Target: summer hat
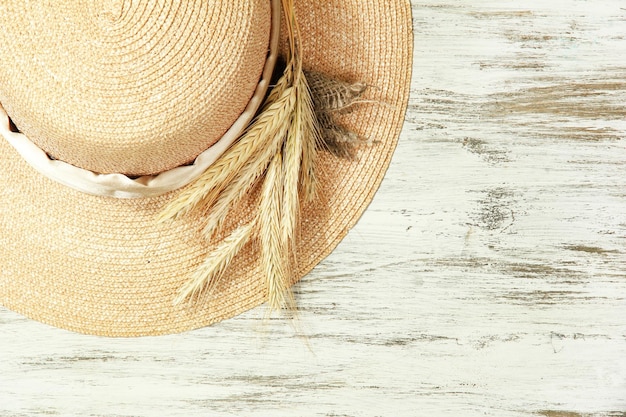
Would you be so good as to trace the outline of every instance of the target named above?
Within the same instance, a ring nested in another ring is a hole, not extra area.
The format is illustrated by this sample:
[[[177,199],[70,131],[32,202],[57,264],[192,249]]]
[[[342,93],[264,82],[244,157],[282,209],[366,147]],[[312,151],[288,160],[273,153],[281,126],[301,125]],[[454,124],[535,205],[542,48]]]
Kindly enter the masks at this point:
[[[288,311],[294,305],[288,288],[330,253],[363,213],[381,182],[397,142],[408,100],[412,58],[412,25],[409,0],[195,0],[166,2],[149,0],[84,0],[76,2],[31,2],[1,0],[0,9],[0,304],[33,319],[76,332],[109,336],[139,336],[180,332],[209,325],[269,301],[270,308]]]

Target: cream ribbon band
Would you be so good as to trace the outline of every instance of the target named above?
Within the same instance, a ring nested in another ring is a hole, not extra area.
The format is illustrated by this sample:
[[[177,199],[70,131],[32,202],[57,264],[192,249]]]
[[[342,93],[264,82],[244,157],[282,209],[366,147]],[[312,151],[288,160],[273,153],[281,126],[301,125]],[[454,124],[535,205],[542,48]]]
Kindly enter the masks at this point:
[[[93,195],[118,198],[136,198],[155,197],[180,188],[195,180],[219,158],[226,149],[242,134],[253,118],[262,103],[269,86],[278,55],[278,46],[280,30],[280,0],[272,0],[272,30],[268,55],[262,75],[254,94],[244,111],[220,140],[196,157],[193,164],[182,166],[154,175],[131,178],[123,174],[98,174],[49,157],[47,153],[41,149],[23,134],[11,131],[7,113],[0,103],[0,133],[34,169],[50,179],[82,192]]]

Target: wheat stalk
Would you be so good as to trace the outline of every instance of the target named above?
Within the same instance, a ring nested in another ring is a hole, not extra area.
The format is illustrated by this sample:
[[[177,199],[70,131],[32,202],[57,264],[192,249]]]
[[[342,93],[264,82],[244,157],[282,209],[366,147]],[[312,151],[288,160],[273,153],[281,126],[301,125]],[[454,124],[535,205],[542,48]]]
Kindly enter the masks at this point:
[[[292,124],[292,129],[288,132],[283,151],[283,182],[281,186],[282,193],[281,198],[282,208],[280,226],[283,241],[286,245],[293,239],[297,225],[297,220],[300,209],[298,188],[302,155],[302,137],[297,131],[300,120],[294,120]],[[293,119],[299,119],[296,115]]]
[[[281,225],[282,239],[286,244],[292,240],[297,226],[297,217],[300,211],[299,204],[299,182],[300,172],[303,154],[303,137],[302,132],[303,128],[302,102],[300,84],[296,85],[298,97],[292,116],[291,125],[286,137],[283,152],[283,164],[284,172],[282,188],[282,201],[283,207],[281,221]]]
[[[259,237],[261,244],[261,264],[265,279],[268,292],[268,302],[271,310],[278,310],[293,307],[288,289],[288,281],[287,277],[288,265],[288,255],[280,228],[281,223],[282,199],[281,187],[283,179],[282,155],[279,151],[274,156],[267,170],[261,193],[259,210],[257,219],[259,226]]]
[[[253,238],[259,240],[261,251],[260,260],[268,293],[270,310],[294,309],[294,300],[289,288],[295,268],[295,241],[299,219],[301,194],[309,201],[315,196],[316,184],[315,168],[317,151],[321,142],[320,129],[314,109],[314,101],[303,69],[298,29],[292,0],[282,0],[288,43],[287,63],[282,76],[270,92],[260,112],[239,140],[234,144],[204,173],[164,209],[159,216],[160,221],[177,218],[199,208],[205,219],[203,234],[208,240],[221,229],[232,207],[239,202],[259,179],[263,177],[260,195],[256,204],[257,214],[251,222],[238,228],[229,235],[212,251],[207,259],[182,287],[176,299],[177,303],[214,290],[228,265],[245,244]]]
[[[303,132],[307,118],[314,113],[306,111],[310,97],[302,69],[302,60],[298,43],[299,31],[295,17],[292,0],[282,0],[283,8],[285,12],[289,46],[288,60],[284,78],[291,82],[296,93],[296,101],[282,151],[275,154],[266,172],[261,193],[258,220],[262,252],[261,259],[262,269],[265,275],[270,310],[282,310],[295,311],[295,302],[289,288],[292,271],[290,261],[295,255],[294,237],[299,215],[299,186],[301,166],[303,155]]]
[[[209,293],[213,292],[226,269],[233,259],[245,245],[249,240],[252,234],[255,224],[253,221],[248,224],[241,226],[224,239],[218,246],[180,289],[178,295],[174,301],[175,304],[180,304],[186,299],[198,297],[204,292]]]
[[[241,199],[267,167],[271,159],[281,152],[285,135],[289,129],[296,101],[296,88],[288,87],[277,97],[276,101],[267,105],[241,139],[222,157],[227,161],[219,166],[231,164],[233,169],[239,168],[237,172],[231,172],[224,176],[220,184],[208,171],[215,171],[210,168],[189,189],[167,206],[160,216],[161,220],[174,218],[186,213],[198,206],[202,206],[204,211],[210,211],[203,232],[208,240],[222,225],[231,207]],[[233,258],[250,239],[257,220],[235,230],[216,248],[183,286],[175,300],[177,304],[204,291],[211,292]],[[250,142],[264,142],[268,142],[265,147],[247,148],[244,145]]]
[[[306,75],[303,73],[300,79],[300,91],[303,96],[300,105],[302,106],[301,113],[303,115],[302,144],[302,157],[300,177],[300,183],[303,195],[306,201],[311,202],[317,197],[317,178],[315,170],[317,155],[317,150],[321,147],[322,141],[320,125],[316,115],[311,92]]]
[[[208,198],[214,198],[212,194],[204,199],[203,203],[210,212],[203,233],[209,238],[220,229],[231,208],[244,197],[255,182],[265,171],[273,155],[281,150],[285,135],[289,128],[289,117],[292,112],[296,101],[295,90],[291,88],[284,91],[288,96],[288,100],[284,103],[284,107],[274,114],[266,115],[275,118],[277,122],[271,132],[272,137],[265,147],[256,150],[255,154],[248,156],[248,162],[233,179],[222,187],[221,193],[217,194],[214,203]],[[255,136],[264,134],[262,128],[258,131],[254,131]],[[271,107],[268,112],[272,111]]]
[[[213,205],[223,190],[233,179],[249,162],[252,156],[260,149],[267,148],[267,142],[280,137],[277,133],[285,126],[291,115],[295,101],[295,91],[293,87],[281,88],[282,83],[276,87],[282,90],[274,94],[275,101],[267,103],[263,110],[238,141],[234,144],[193,183],[188,187],[174,200],[169,203],[159,215],[158,220],[163,221],[173,219],[187,214],[200,204],[208,208]]]

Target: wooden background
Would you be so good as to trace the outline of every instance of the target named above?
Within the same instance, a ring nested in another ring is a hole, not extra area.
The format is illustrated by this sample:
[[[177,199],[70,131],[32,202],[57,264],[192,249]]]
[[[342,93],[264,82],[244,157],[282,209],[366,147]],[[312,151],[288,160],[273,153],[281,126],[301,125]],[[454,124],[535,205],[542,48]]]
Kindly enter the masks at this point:
[[[414,0],[415,65],[409,114],[399,147],[381,190],[360,223],[334,253],[297,287],[301,316],[300,335],[284,320],[263,321],[264,307],[212,327],[180,335],[153,338],[112,340],[74,334],[33,322],[4,309],[0,310],[0,416],[533,416],[541,417],[626,416],[626,0],[428,1]]]

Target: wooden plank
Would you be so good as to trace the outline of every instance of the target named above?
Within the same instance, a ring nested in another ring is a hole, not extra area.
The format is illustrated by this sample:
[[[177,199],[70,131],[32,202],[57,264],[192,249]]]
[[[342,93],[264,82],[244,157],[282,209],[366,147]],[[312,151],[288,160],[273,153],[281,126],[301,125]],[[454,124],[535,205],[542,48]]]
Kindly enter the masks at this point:
[[[295,416],[543,416],[547,417],[626,416],[626,5],[619,0],[491,1],[414,1],[415,68],[409,114],[399,148],[379,194],[363,218],[337,250],[297,287],[301,316],[298,330],[280,320],[263,321],[263,307],[212,327],[180,335],[142,339],[104,339],[73,334],[27,320],[4,309],[0,310],[0,415],[19,416],[68,415],[127,416]]]

